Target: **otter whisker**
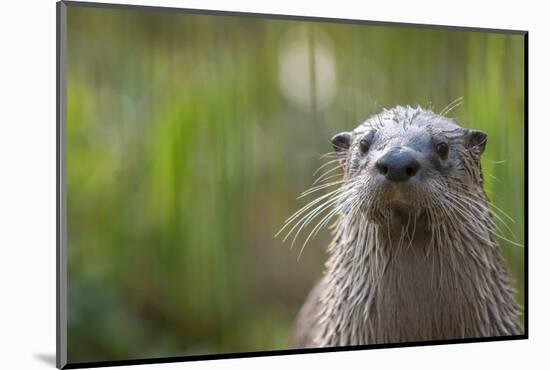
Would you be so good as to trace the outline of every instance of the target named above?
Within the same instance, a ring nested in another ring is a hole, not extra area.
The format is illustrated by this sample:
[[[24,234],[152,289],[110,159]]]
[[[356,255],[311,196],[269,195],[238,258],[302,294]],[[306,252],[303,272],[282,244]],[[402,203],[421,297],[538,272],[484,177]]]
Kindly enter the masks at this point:
[[[296,240],[302,229],[308,225],[315,217],[321,213],[326,209],[336,203],[341,199],[349,195],[349,191],[353,191],[353,188],[346,190],[346,186],[345,186],[339,189],[339,193],[311,211],[302,217],[291,229],[288,233],[283,240],[284,242],[291,235],[294,230],[298,227],[292,242],[291,247],[292,248]],[[355,184],[350,182],[347,186],[352,186]]]
[[[312,184],[312,186],[313,186],[318,183],[325,181],[326,181],[327,177],[342,177],[342,173],[333,174],[334,171],[341,170],[341,166],[336,166],[326,171],[318,177],[316,178]]]
[[[298,258],[299,259],[306,245],[312,237],[313,236],[317,235],[318,231],[325,226],[336,213],[340,212],[340,209],[341,208],[337,207],[333,209],[326,215],[324,217],[313,229],[308,236],[302,246],[299,253]]]
[[[337,201],[344,195],[340,194],[334,198],[331,198],[310,212],[306,214],[298,221],[295,224],[290,230],[283,240],[284,242],[298,226],[299,228],[293,240],[292,245],[293,247],[296,238],[302,229],[304,227],[320,213],[321,213],[328,208],[333,204],[337,203]]]
[[[319,155],[319,159],[321,160],[327,158],[332,158],[339,157],[339,158],[343,156],[341,153],[333,151],[332,151],[330,152],[329,152],[322,154]]]
[[[504,211],[498,207],[492,202],[488,202],[489,206],[493,207],[498,211],[505,217],[511,221],[513,223],[515,223],[515,220]]]
[[[485,207],[479,202],[477,200],[465,195],[451,192],[448,192],[448,196],[454,197],[454,199],[462,204],[466,207],[470,206],[472,204],[476,206],[476,210],[479,211],[483,210]],[[508,225],[497,213],[493,212],[489,209],[488,212],[499,221],[503,224],[506,229],[511,233],[514,238],[516,237],[513,231]],[[497,227],[498,229],[498,225],[494,225]]]
[[[338,163],[342,160],[339,158],[331,160],[330,160],[323,164],[313,173],[312,177],[314,177],[324,168],[334,163]],[[339,165],[336,167],[340,167],[340,165]]]
[[[493,217],[498,221],[511,233],[514,238],[516,237],[514,232],[513,231],[503,219],[495,212],[489,209],[488,211],[491,216],[492,217]],[[458,202],[461,202],[466,207],[469,205],[468,202],[473,202],[472,200],[468,199],[454,199]],[[495,226],[498,230],[498,231],[502,232],[502,231],[498,225],[499,224],[495,224]],[[477,206],[475,210],[479,211],[483,209],[482,207],[477,209]],[[473,213],[472,216],[473,218]]]
[[[514,223],[516,222],[513,218],[500,208],[493,202],[492,203],[489,199],[488,203],[490,207],[494,207],[497,211],[499,211],[501,215],[505,217]],[[453,181],[456,185],[460,186],[464,186],[464,194],[459,194],[460,196],[464,196],[469,192],[466,188],[470,185],[463,182],[462,182],[457,179],[453,179]],[[478,203],[482,208],[484,207],[483,203],[483,199],[477,199],[476,197],[476,201],[478,201]],[[485,191],[489,193],[486,189]]]
[[[481,234],[478,230],[483,228],[478,227],[474,228],[470,226],[468,222],[465,222],[464,225],[471,233],[475,235],[483,241],[489,244],[495,244],[492,240],[486,236]],[[469,220],[475,222],[475,215],[462,206],[455,202],[452,209],[456,210],[457,212],[462,213],[465,220]],[[523,245],[519,243],[513,241],[501,235],[497,231],[490,229],[485,229],[490,235],[494,235],[496,237],[512,244],[519,247],[523,247]],[[493,225],[496,227],[498,225]]]
[[[520,243],[515,242],[495,232],[491,233],[496,237],[513,245],[517,247],[524,248],[524,245]]]
[[[333,186],[342,184],[347,181],[345,180],[338,180],[340,181],[335,181],[328,183],[315,186],[301,193],[299,197],[296,199],[300,199],[313,193],[327,188]]]
[[[439,114],[439,116],[443,117],[445,116],[458,106],[462,104],[463,102],[463,97],[458,97],[445,106]]]
[[[507,159],[501,160],[496,160],[498,161],[493,160],[485,159],[487,160],[482,160],[482,162],[486,162],[492,164],[503,164],[508,162],[508,160]]]
[[[336,178],[341,178],[342,176],[341,172],[336,174],[333,174],[322,179],[323,180],[319,183],[322,183],[326,181],[331,181]],[[311,184],[313,185],[316,183]]]
[[[310,208],[324,199],[333,195],[341,192],[341,189],[337,189],[335,190],[330,192],[315,199],[297,211],[288,218],[285,220],[283,228],[274,236],[277,237],[287,226],[290,223],[304,212],[308,210]]]

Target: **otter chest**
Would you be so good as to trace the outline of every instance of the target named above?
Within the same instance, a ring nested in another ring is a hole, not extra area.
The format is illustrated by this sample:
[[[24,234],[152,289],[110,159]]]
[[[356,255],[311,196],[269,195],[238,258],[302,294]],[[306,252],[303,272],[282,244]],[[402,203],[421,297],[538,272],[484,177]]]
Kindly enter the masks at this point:
[[[370,340],[377,343],[432,340],[470,337],[476,335],[476,307],[471,303],[477,300],[469,295],[476,294],[471,288],[471,277],[456,271],[450,263],[436,252],[427,254],[413,246],[402,252],[394,261],[389,263],[376,288],[367,319],[367,327],[370,327]]]

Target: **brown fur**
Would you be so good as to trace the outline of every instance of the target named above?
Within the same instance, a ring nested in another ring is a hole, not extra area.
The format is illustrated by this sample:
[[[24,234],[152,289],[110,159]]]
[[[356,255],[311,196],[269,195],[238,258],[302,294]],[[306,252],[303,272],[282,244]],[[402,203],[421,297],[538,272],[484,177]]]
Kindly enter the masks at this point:
[[[334,214],[337,218],[324,276],[313,290],[298,315],[289,346],[296,348],[402,342],[514,335],[523,333],[518,318],[519,307],[514,299],[514,292],[496,239],[498,235],[483,187],[480,158],[485,145],[485,136],[475,131],[464,129],[448,118],[420,108],[397,107],[372,117],[351,133],[351,141],[340,148],[336,146],[338,164],[343,168],[343,180],[335,184],[341,187],[305,215],[333,207],[316,228],[323,227]],[[390,146],[405,145],[416,148],[423,171],[417,182],[400,188],[381,182],[373,173],[373,164]],[[444,138],[450,147],[449,157],[444,160],[435,159],[430,150],[434,138]],[[365,137],[371,138],[372,146],[368,153],[359,153],[358,144]],[[312,218],[291,220],[300,222],[298,233]]]

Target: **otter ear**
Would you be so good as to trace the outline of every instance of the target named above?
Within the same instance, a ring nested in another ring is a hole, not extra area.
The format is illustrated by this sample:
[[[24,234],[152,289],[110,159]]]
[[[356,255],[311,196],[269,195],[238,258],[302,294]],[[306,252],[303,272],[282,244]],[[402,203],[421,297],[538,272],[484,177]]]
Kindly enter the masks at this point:
[[[331,138],[331,142],[335,151],[340,152],[348,150],[350,146],[352,136],[350,132],[343,132],[335,135]]]
[[[487,134],[481,131],[473,130],[468,130],[466,137],[466,148],[473,150],[479,155],[480,155],[484,152],[487,140]]]

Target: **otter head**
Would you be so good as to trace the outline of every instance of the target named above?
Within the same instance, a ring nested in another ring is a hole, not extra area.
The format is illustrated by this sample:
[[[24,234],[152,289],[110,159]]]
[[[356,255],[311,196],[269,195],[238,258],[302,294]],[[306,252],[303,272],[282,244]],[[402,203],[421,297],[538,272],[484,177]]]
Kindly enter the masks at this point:
[[[335,151],[339,154],[345,181],[341,191],[346,194],[342,209],[362,212],[370,221],[400,223],[409,222],[411,214],[417,220],[422,215],[427,222],[439,222],[448,212],[448,207],[460,207],[460,203],[469,197],[483,193],[483,181],[480,163],[480,157],[484,150],[487,138],[485,133],[460,127],[456,122],[448,118],[420,108],[397,107],[373,116],[354,130],[337,134],[331,140]]]

